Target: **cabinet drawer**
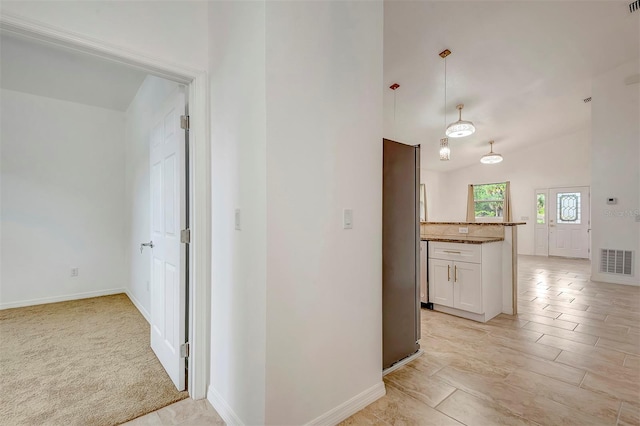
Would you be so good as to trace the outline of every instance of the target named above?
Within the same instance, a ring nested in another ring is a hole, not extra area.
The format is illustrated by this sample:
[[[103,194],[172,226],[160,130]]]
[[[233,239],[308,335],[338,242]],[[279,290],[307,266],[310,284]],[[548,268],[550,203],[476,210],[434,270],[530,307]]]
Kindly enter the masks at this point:
[[[429,258],[477,263],[481,263],[481,244],[475,244],[452,243],[442,242],[429,242],[429,248],[428,250]]]

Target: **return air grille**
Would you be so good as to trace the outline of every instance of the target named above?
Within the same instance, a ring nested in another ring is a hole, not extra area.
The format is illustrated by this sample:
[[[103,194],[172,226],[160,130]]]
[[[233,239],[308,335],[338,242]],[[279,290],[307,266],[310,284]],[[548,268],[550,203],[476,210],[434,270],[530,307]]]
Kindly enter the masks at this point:
[[[629,6],[630,13],[632,13],[639,10],[640,8],[640,0],[636,0],[636,1],[630,3]]]
[[[601,249],[600,273],[601,272],[631,276],[633,271],[632,267],[633,255],[633,251],[606,249]]]

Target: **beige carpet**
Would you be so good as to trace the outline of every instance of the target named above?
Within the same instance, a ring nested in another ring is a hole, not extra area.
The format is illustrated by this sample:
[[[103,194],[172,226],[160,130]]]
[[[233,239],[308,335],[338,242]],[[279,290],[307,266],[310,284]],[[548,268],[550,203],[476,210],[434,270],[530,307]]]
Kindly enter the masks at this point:
[[[125,294],[117,295],[0,311],[0,425],[116,425],[188,397],[187,392],[178,392],[149,347],[150,327]]]

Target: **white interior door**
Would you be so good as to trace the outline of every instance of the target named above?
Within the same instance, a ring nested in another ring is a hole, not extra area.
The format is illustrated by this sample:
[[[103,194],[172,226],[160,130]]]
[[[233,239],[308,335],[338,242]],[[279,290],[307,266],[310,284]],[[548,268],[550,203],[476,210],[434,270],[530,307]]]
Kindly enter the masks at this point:
[[[536,209],[534,229],[535,235],[535,255],[548,256],[549,252],[549,234],[548,221],[549,217],[548,212],[549,212],[548,205],[548,189],[536,190],[535,197],[535,201]]]
[[[589,232],[590,222],[589,187],[574,187],[572,188],[551,188],[549,192],[549,255],[578,258],[589,258]]]
[[[158,110],[152,125],[150,147],[151,201],[151,221],[152,255],[150,292],[151,300],[151,347],[179,391],[185,389],[185,358],[181,356],[181,346],[185,341],[186,282],[185,277],[185,265],[186,249],[179,239],[186,220],[185,197],[185,133],[180,126],[180,117],[185,111],[185,92],[180,88],[171,94]]]

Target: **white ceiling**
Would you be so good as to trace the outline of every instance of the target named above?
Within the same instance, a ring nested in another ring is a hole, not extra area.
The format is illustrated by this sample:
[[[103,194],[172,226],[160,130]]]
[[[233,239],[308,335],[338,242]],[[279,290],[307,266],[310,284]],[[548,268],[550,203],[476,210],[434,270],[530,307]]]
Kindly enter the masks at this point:
[[[591,106],[582,101],[591,95],[591,82],[594,77],[625,62],[640,57],[640,11],[630,14],[627,1],[387,1],[384,7],[384,79],[387,88],[394,82],[401,86],[396,92],[385,88],[384,119],[385,137],[409,144],[422,144],[422,166],[432,170],[447,171],[478,163],[481,156],[489,151],[488,140],[495,140],[494,151],[501,153],[509,162],[509,152],[552,139],[589,126]],[[437,54],[446,48],[453,52],[447,59],[447,95],[446,124],[457,120],[456,104],[464,103],[463,118],[476,124],[476,133],[468,137],[450,140],[451,161],[438,161],[439,138],[444,137],[444,60]]]
[[[86,53],[11,35],[2,32],[0,38],[0,86],[4,89],[19,91],[36,95],[121,111],[125,111],[136,94],[147,73],[130,66],[92,56]]]

